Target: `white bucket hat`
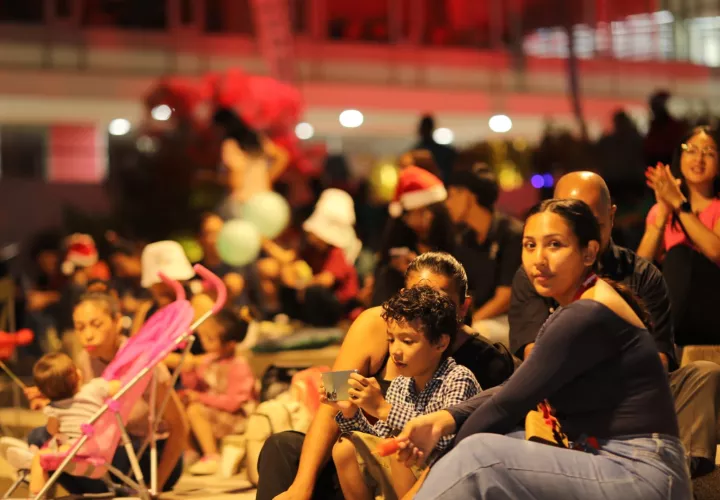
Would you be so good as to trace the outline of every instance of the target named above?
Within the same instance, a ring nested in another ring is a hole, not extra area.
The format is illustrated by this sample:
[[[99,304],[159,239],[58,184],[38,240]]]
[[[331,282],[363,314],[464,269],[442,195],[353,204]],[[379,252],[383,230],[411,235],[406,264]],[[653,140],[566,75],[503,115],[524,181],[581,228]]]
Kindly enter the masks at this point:
[[[161,272],[170,278],[179,281],[185,281],[194,277],[195,273],[181,245],[175,241],[159,241],[147,245],[143,250],[141,257],[141,268],[142,272],[141,281],[142,288],[149,288],[153,285],[162,282],[157,272]]]
[[[331,188],[322,192],[320,197],[311,216],[304,222],[303,229],[307,232],[311,233],[326,243],[339,248],[344,252],[346,259],[350,264],[354,264],[362,248],[362,244],[358,238],[353,227],[356,219],[353,199],[348,193],[339,189]]]

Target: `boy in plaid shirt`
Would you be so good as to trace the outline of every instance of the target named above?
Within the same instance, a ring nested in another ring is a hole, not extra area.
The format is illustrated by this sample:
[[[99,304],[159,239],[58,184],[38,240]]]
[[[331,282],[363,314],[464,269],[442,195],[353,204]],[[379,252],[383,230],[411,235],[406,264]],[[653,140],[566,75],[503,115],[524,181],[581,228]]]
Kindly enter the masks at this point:
[[[350,402],[328,402],[324,387],[320,388],[320,401],[337,409],[336,421],[343,435],[352,433],[351,439],[340,438],[333,449],[333,457],[344,496],[349,499],[373,498],[374,494],[369,489],[361,467],[367,464],[367,470],[382,488],[391,486],[399,499],[410,490],[420,473],[418,469],[409,469],[392,457],[383,458],[371,457],[368,453],[380,439],[396,436],[409,420],[417,416],[437,411],[470,398],[480,392],[480,387],[470,370],[456,363],[446,352],[453,343],[459,324],[456,306],[444,293],[425,285],[403,290],[384,304],[382,316],[387,325],[389,355],[401,375],[394,379],[384,398],[377,380],[352,373],[349,383]],[[453,436],[447,436],[438,443],[434,455],[438,454],[451,444]],[[366,415],[377,418],[376,424],[371,424]]]

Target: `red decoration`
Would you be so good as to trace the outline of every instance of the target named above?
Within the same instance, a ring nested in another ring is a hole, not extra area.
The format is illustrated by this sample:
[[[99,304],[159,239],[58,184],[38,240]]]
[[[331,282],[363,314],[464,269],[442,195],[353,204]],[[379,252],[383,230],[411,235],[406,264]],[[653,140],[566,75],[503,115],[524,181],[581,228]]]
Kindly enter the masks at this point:
[[[13,354],[16,346],[21,346],[30,344],[33,340],[34,336],[32,331],[29,329],[22,329],[15,333],[0,332],[0,359],[9,359]]]
[[[146,96],[145,103],[148,113],[155,107],[166,103],[173,111],[172,120],[188,123],[195,128],[197,135],[204,136],[210,131],[212,113],[219,107],[228,107],[234,109],[248,124],[267,135],[270,139],[287,149],[290,156],[291,167],[305,173],[314,170],[293,131],[302,114],[303,108],[302,97],[298,89],[288,84],[266,76],[250,75],[238,69],[230,69],[222,73],[208,73],[198,84],[179,78],[165,78]],[[198,153],[196,144],[191,156],[196,157]],[[202,141],[202,144],[211,144],[211,141]]]

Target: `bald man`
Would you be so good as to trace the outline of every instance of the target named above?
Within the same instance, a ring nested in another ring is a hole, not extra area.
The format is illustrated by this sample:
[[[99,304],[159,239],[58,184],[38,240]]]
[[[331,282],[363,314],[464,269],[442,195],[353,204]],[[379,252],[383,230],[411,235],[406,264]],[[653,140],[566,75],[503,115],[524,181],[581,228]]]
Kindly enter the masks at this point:
[[[628,286],[642,301],[649,312],[653,325],[652,333],[662,361],[668,372],[680,428],[680,436],[691,457],[691,470],[694,478],[712,471],[715,463],[715,452],[720,432],[716,401],[720,402],[720,365],[708,362],[695,362],[679,368],[676,359],[668,291],[662,274],[652,263],[638,256],[631,250],[616,245],[610,240],[616,208],[612,203],[610,193],[602,177],[592,172],[573,172],[562,177],[556,185],[554,197],[578,199],[587,203],[599,221],[601,232],[601,252],[598,259],[598,274]],[[541,326],[557,306],[552,300],[543,298],[536,292],[521,266],[514,276],[509,316],[511,351],[522,358],[529,355]]]

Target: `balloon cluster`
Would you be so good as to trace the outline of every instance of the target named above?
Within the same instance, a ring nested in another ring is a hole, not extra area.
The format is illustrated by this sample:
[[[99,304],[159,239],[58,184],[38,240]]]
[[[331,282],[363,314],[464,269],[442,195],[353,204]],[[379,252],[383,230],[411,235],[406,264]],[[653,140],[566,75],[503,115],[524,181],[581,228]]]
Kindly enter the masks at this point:
[[[235,218],[225,223],[217,238],[217,250],[220,257],[225,263],[235,266],[243,266],[256,260],[261,250],[263,238],[274,239],[284,231],[290,220],[290,208],[286,200],[280,195],[274,192],[264,192],[256,195],[247,202],[235,208]]]
[[[287,150],[290,158],[290,166],[306,174],[313,170],[312,162],[307,158],[294,133],[294,128],[302,115],[303,107],[302,96],[297,88],[267,76],[250,75],[238,69],[229,69],[221,73],[209,73],[198,82],[176,77],[162,79],[145,97],[145,106],[148,112],[160,105],[167,105],[172,111],[172,119],[179,122],[188,123],[200,134],[212,129],[210,121],[214,110],[220,107],[227,107],[236,111],[248,124],[265,134],[276,143]]]

